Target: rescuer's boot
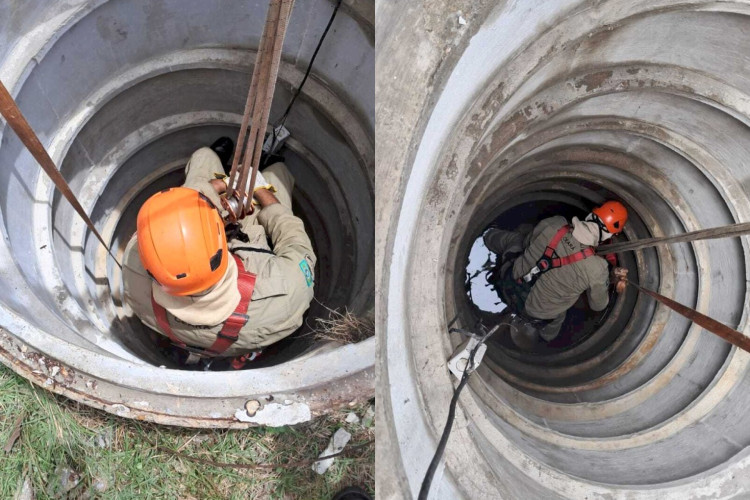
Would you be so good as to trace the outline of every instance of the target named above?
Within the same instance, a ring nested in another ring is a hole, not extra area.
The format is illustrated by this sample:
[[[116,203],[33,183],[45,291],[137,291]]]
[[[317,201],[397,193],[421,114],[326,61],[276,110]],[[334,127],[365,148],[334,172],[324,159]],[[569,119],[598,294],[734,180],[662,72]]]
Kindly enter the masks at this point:
[[[219,157],[225,172],[228,176],[231,169],[230,159],[234,151],[234,143],[231,138],[224,136],[216,140],[210,147]]]
[[[336,494],[331,500],[372,500],[372,497],[364,490],[356,486],[352,486],[344,489]]]

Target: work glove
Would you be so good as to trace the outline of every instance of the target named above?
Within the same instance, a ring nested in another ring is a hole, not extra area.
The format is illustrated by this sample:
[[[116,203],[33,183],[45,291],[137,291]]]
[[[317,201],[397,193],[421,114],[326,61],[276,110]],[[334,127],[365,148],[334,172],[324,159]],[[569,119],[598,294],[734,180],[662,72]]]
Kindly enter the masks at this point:
[[[610,279],[611,283],[613,283],[616,293],[620,294],[624,292],[627,286],[627,281],[628,269],[620,267],[617,267],[613,269]]]
[[[256,175],[256,181],[252,191],[253,193],[259,189],[267,189],[272,192],[276,192],[276,188],[272,184],[268,182],[259,170]],[[223,182],[225,186],[228,186],[230,176],[218,173],[214,173],[215,178]],[[216,180],[211,180],[212,184]]]
[[[253,194],[259,189],[267,189],[272,192],[276,192],[276,188],[272,184],[268,182],[260,171],[258,171],[256,176],[256,180],[255,184],[253,188]]]

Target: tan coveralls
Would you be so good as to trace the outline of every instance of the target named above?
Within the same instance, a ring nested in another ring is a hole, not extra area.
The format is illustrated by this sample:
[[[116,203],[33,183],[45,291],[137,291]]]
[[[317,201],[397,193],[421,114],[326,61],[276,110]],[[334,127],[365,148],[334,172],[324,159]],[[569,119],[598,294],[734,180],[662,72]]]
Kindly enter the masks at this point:
[[[313,297],[313,274],[316,258],[302,221],[292,213],[291,201],[294,179],[283,163],[276,163],[263,171],[266,180],[277,188],[276,196],[280,203],[261,208],[256,207],[256,213],[242,220],[242,229],[250,237],[248,243],[237,240],[229,241],[229,249],[242,259],[246,271],[256,274],[256,282],[248,312],[249,320],[239,333],[239,339],[221,356],[236,356],[250,352],[279,341],[294,332],[302,323],[302,318]],[[151,294],[153,290],[155,300],[167,310],[169,322],[174,334],[190,346],[207,348],[211,346],[224,321],[234,310],[241,299],[236,285],[238,270],[233,258],[229,258],[226,275],[207,292],[200,295],[181,297],[168,295],[148,277],[139,257],[136,233],[127,245],[123,260],[123,273],[125,301],[146,326],[164,335],[157,325],[151,302]],[[219,196],[208,182],[215,177],[214,173],[223,173],[223,168],[217,155],[210,148],[201,148],[193,154],[186,168],[185,186],[199,191],[208,197],[217,207],[221,207]],[[233,250],[248,247],[260,250]],[[267,236],[271,239],[273,249],[268,245]]]
[[[609,274],[607,260],[598,256],[593,256],[577,262],[547,271],[537,279],[525,303],[525,314],[535,319],[552,320],[540,333],[543,338],[548,341],[556,337],[565,318],[566,312],[578,299],[583,292],[587,293],[590,308],[595,311],[604,310],[609,302]],[[530,225],[526,230],[519,228],[520,232],[515,232],[492,229],[485,233],[484,240],[488,249],[497,254],[500,261],[504,254],[524,252],[512,262],[514,279],[519,279],[528,273],[542,256],[547,246],[560,228],[569,222],[563,217],[555,216],[541,221],[530,231]],[[599,242],[599,234],[595,224],[573,218],[573,232],[565,235],[555,250],[559,256],[567,256],[583,250],[588,246],[596,246]]]

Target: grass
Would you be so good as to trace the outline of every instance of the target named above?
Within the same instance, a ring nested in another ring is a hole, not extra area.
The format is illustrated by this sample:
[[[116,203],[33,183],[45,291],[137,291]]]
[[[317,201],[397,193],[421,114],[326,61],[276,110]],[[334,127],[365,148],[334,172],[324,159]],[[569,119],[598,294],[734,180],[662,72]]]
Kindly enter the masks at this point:
[[[370,404],[365,404],[337,412],[304,425],[276,428],[255,428],[247,430],[201,430],[167,427],[124,419],[87,407],[37,387],[0,365],[0,498],[14,498],[25,479],[30,483],[37,499],[55,498],[84,499],[90,498],[115,499],[248,499],[263,498],[286,499],[328,499],[345,486],[357,485],[374,492],[374,443],[351,451],[351,458],[340,456],[323,476],[314,473],[310,467],[245,470],[221,468],[195,463],[155,449],[152,443],[179,451],[187,455],[218,462],[245,463],[280,463],[316,458],[325,448],[333,432],[343,426],[352,434],[350,445],[374,440],[374,428],[344,422],[350,410],[362,417]],[[23,416],[20,436],[8,454],[3,451],[19,415]]]
[[[322,318],[316,318],[315,328],[311,333],[316,341],[334,341],[344,344],[357,343],[375,335],[374,320],[373,316],[367,315],[362,317],[354,315],[346,309],[342,313],[337,310],[327,308],[330,316],[326,319]]]

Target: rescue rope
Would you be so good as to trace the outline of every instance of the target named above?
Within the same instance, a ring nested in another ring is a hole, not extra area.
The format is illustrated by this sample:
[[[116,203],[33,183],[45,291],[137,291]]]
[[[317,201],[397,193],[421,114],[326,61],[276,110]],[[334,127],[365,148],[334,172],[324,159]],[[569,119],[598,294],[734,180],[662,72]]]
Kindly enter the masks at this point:
[[[722,323],[691,308],[677,302],[653,291],[647,289],[629,280],[624,280],[629,284],[660,302],[684,317],[735,346],[745,351],[750,353],[750,338],[742,333],[727,326]]]
[[[688,232],[678,235],[645,239],[608,245],[597,250],[597,255],[603,255],[642,249],[664,244],[680,243],[742,236],[750,234],[750,223],[746,222]],[[714,319],[686,306],[653,291],[647,289],[631,281],[625,281],[647,295],[662,303],[684,317],[735,346],[750,353],[750,338],[742,333],[729,327]]]
[[[253,212],[252,191],[257,176],[265,133],[268,123],[271,105],[277,77],[285,34],[294,0],[271,0],[252,74],[251,81],[240,130],[234,153],[234,157],[228,183],[224,207],[229,213],[229,221],[236,221]]]
[[[597,255],[603,255],[646,248],[664,244],[688,242],[703,240],[737,237],[750,234],[750,222],[745,222],[718,227],[698,230],[677,235],[644,239],[603,246],[598,248],[596,252]]]
[[[112,252],[81,205],[30,125],[21,112],[15,101],[1,81],[0,84],[0,113],[17,135],[21,141],[52,181],[60,192],[68,201],[121,269],[122,266]]]
[[[274,135],[276,127],[285,125],[288,116],[296,100],[300,94],[310,74],[314,62],[341,5],[342,0],[338,0],[335,6],[331,16],[312,55],[304,76],[299,86],[295,92],[286,109],[273,131]]]

